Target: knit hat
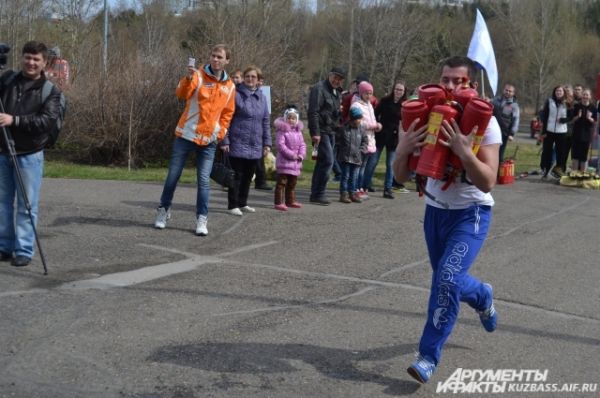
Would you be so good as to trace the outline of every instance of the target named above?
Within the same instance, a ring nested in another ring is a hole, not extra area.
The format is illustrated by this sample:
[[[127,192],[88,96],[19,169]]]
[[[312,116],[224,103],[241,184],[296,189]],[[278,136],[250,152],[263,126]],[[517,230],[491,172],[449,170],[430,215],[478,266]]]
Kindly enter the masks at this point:
[[[362,81],[358,86],[358,91],[360,96],[369,91],[373,92],[373,87],[369,82],[365,81]]]
[[[349,116],[350,120],[357,120],[362,118],[363,117],[362,112],[358,107],[351,107],[350,109]]]
[[[287,120],[291,115],[295,115],[296,117],[296,119],[300,119],[299,110],[292,106],[290,107],[288,107],[284,112],[284,119]]]

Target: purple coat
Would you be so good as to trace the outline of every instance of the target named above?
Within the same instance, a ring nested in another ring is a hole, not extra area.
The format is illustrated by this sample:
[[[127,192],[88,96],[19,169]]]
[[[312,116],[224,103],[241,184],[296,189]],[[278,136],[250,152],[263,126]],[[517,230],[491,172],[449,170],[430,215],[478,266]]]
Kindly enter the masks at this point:
[[[270,129],[270,116],[266,98],[259,88],[253,92],[243,83],[236,86],[235,111],[227,135],[220,145],[230,145],[230,156],[245,159],[260,159],[263,155],[263,148],[266,146],[272,147],[272,141]]]
[[[297,176],[301,174],[302,165],[302,161],[305,157],[306,153],[306,146],[302,131],[303,125],[300,120],[295,126],[291,126],[281,117],[275,120],[274,125],[276,129],[276,146],[277,150],[276,163],[276,169],[278,174],[284,174]],[[299,155],[299,159],[295,158]]]

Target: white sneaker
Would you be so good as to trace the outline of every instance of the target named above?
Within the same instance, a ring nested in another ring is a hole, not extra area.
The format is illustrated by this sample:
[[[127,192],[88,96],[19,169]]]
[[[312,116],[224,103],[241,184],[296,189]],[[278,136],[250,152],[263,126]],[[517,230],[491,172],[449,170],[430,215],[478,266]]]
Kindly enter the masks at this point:
[[[171,217],[169,209],[165,209],[164,207],[158,207],[154,227],[158,229],[164,229],[166,226],[167,222],[170,218]]]
[[[196,229],[195,234],[201,236],[207,236],[208,232],[207,227],[207,216],[199,215],[197,219]]]
[[[229,209],[228,212],[230,215],[241,216],[243,215],[242,210],[241,212],[240,208],[232,208],[234,209]]]
[[[251,213],[255,213],[256,211],[256,209],[249,206],[245,206],[241,207],[241,209],[242,212]]]

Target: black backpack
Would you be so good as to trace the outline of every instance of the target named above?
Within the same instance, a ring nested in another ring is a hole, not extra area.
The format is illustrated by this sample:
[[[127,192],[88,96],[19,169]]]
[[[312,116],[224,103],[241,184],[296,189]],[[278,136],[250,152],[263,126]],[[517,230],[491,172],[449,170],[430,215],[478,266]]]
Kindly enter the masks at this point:
[[[63,92],[60,90],[60,103],[59,116],[53,129],[48,134],[48,140],[45,147],[48,148],[52,148],[55,144],[62,128],[67,108],[66,98]],[[0,81],[3,87],[9,87],[19,72],[15,71],[8,71],[0,77]],[[44,103],[50,95],[55,84],[47,79],[44,84],[41,95],[41,102]]]

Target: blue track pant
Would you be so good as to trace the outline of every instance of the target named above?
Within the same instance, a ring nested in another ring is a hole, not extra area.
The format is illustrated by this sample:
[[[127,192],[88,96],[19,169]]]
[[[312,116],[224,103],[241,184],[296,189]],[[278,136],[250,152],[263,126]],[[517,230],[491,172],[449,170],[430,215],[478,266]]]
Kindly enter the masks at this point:
[[[431,206],[426,206],[424,225],[425,238],[433,271],[427,318],[419,348],[420,354],[437,364],[440,360],[442,347],[449,336],[457,319],[461,300],[479,312],[486,309],[491,305],[491,298],[483,286],[482,282],[468,274],[469,270],[482,246],[486,237],[491,219],[491,206],[474,205],[466,209],[452,210],[441,209]]]

